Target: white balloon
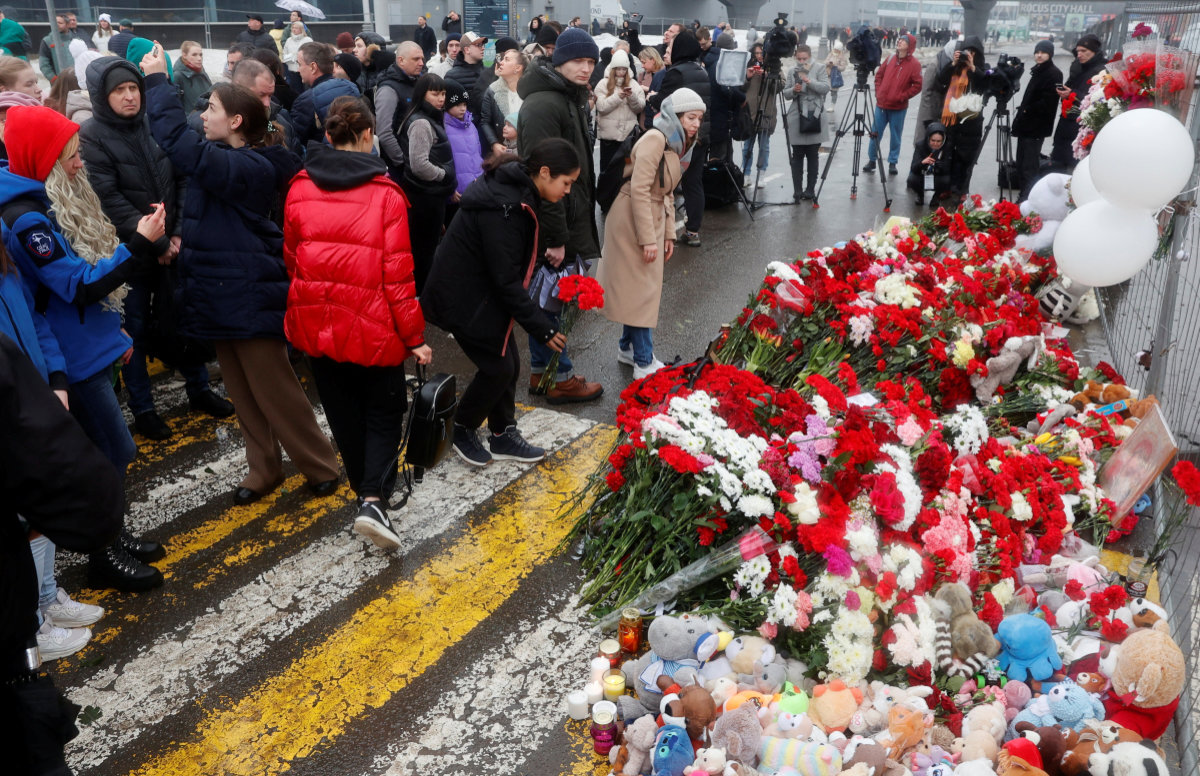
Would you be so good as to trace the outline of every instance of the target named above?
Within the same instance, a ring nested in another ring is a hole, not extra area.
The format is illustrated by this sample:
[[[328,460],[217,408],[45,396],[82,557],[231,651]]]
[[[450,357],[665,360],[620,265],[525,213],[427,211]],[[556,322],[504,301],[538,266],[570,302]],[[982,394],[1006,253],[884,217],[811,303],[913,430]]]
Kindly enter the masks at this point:
[[[1092,179],[1090,171],[1090,156],[1080,161],[1073,171],[1070,180],[1070,187],[1071,197],[1077,208],[1102,198]]]
[[[1090,173],[1096,189],[1103,198],[1128,208],[1147,210],[1158,210],[1172,200],[1187,184],[1191,176],[1195,158],[1194,144],[1186,128],[1176,119],[1161,110],[1144,108],[1129,111],[1118,116],[1106,124],[1097,135],[1090,151]]]
[[[1083,206],[1069,215],[1062,223],[1054,237],[1054,255],[1060,274],[1084,285],[1098,287],[1114,285],[1130,278],[1146,265],[1153,254],[1158,242],[1158,229],[1152,215],[1146,211],[1123,208],[1103,199]]]

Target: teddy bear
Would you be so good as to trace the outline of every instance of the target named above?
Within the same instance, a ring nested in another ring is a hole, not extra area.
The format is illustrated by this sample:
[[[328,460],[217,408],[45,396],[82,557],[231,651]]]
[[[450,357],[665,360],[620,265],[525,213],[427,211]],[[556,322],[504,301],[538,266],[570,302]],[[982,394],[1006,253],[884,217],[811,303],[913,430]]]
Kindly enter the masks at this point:
[[[1026,235],[1019,235],[1016,239],[1016,248],[1044,255],[1051,250],[1057,230],[1070,211],[1070,195],[1067,186],[1070,176],[1060,173],[1051,173],[1040,178],[1030,191],[1029,198],[1020,205],[1022,216],[1037,215],[1042,219],[1042,227],[1038,232]]]
[[[996,634],[1001,646],[999,657],[1000,666],[1010,679],[1022,680],[1033,679],[1040,681],[1047,680],[1063,667],[1062,661],[1058,654],[1050,626],[1043,620],[1031,614],[1017,614],[1005,617],[1001,622]]]
[[[842,680],[838,679],[827,684],[819,685],[813,689],[813,696],[809,703],[808,714],[814,725],[827,733],[846,730],[852,717],[856,713],[863,698],[862,691],[856,687],[852,688],[846,686]]]
[[[933,732],[931,728],[926,732],[922,741],[910,755],[910,765],[912,773],[922,776],[927,776],[928,772],[934,765],[947,762],[955,763],[959,757],[933,742]]]
[[[699,776],[721,776],[725,773],[727,764],[725,751],[717,746],[707,748],[701,748],[695,752],[695,762],[691,765],[684,767],[683,772],[684,776],[695,774]]]
[[[970,590],[965,584],[958,582],[948,582],[939,587],[930,602],[938,616],[936,652],[939,669],[949,675],[960,673],[966,675],[972,672],[970,668],[956,666],[954,659],[972,665],[976,670],[999,653],[999,645],[991,630],[976,614]]]
[[[775,648],[764,638],[753,635],[744,635],[733,639],[725,648],[725,656],[728,660],[732,671],[736,676],[753,674],[755,663],[765,665],[774,662],[777,654]]]
[[[1167,617],[1166,612],[1161,606],[1144,598],[1131,598],[1126,604],[1113,612],[1113,618],[1122,620],[1129,628],[1140,627],[1146,628],[1152,627],[1154,623]]]
[[[1006,722],[1004,714],[995,704],[981,704],[971,709],[964,718],[962,726],[963,737],[965,738],[977,732],[981,732],[992,737],[997,748],[1003,741],[1006,729]]]
[[[1033,697],[1033,692],[1025,682],[1018,680],[1010,680],[1005,684],[1003,689],[1005,697],[1005,714],[1006,722],[1011,722],[1028,704]]]
[[[685,729],[676,725],[665,725],[660,728],[653,744],[652,755],[653,775],[658,776],[683,776],[685,768],[694,762],[694,749]]]
[[[1082,731],[1086,720],[1091,719],[1101,720],[1105,718],[1105,709],[1100,700],[1069,679],[1055,685],[1044,697],[1047,707],[1047,713],[1042,713],[1034,707],[1027,708],[1016,716],[1009,728],[1009,738],[1016,737],[1016,726],[1023,722],[1032,723],[1035,727],[1052,726],[1062,726],[1069,727],[1076,731]]]
[[[811,736],[815,729],[811,721],[805,713],[795,714],[780,709],[774,721],[767,725],[764,731],[764,735],[782,738],[793,738],[807,739]]]
[[[1078,745],[1081,734],[1073,728],[1062,726],[1036,726],[1029,722],[1019,722],[1016,728],[1018,734],[1035,745],[1040,756],[1043,770],[1050,776],[1062,776],[1062,763],[1064,756]]]
[[[684,726],[694,743],[703,741],[707,732],[715,721],[717,713],[715,704],[710,693],[701,685],[693,684],[682,687],[675,684],[666,676],[660,676],[657,681],[658,687],[663,696],[661,706],[664,718],[670,718],[669,722]]]
[[[637,776],[650,773],[650,752],[658,732],[658,725],[652,716],[647,715],[638,718],[624,728],[623,741],[621,747],[610,750],[613,773],[619,776]]]
[[[1088,772],[1089,759],[1095,753],[1108,752],[1116,743],[1127,742],[1138,743],[1143,739],[1140,734],[1109,720],[1103,722],[1091,721],[1079,735],[1078,741],[1073,748],[1064,754],[1061,761],[1060,769],[1062,776],[1085,776]]]
[[[974,730],[961,737],[955,738],[949,750],[958,756],[959,761],[965,761],[983,758],[993,761],[999,748],[994,738],[990,733],[983,730]]]
[[[841,772],[843,767],[842,754],[834,745],[809,741],[763,736],[760,740],[757,754],[759,759],[758,770],[768,774],[776,774],[789,767],[794,769],[804,776],[835,776]]]
[[[997,756],[995,773],[999,776],[1046,776],[1046,772],[1040,768],[1018,756],[1011,754],[1008,750],[1001,749]]]
[[[720,747],[725,751],[727,759],[750,765],[755,763],[763,730],[757,714],[758,710],[754,704],[745,704],[720,716],[715,723],[710,738],[712,746]]]
[[[781,657],[777,656],[775,660],[765,664],[760,660],[755,662],[752,673],[738,675],[738,690],[750,689],[768,695],[773,695],[780,693],[787,680],[787,672],[786,665]]]
[[[621,668],[635,692],[636,698],[625,695],[617,699],[621,717],[627,721],[659,711],[662,694],[657,683],[658,677],[665,674],[681,685],[695,684],[700,663],[696,657],[695,646],[705,637],[711,635],[706,622],[698,618],[679,618],[667,614],[655,618],[648,627],[647,634],[650,650],[638,658],[625,661]]]
[[[1107,753],[1094,753],[1089,759],[1089,772],[1094,776],[1156,776],[1168,773],[1166,762],[1154,747],[1146,745],[1146,742],[1134,743],[1127,742],[1115,744]]]
[[[908,771],[902,764],[888,756],[888,749],[883,745],[870,739],[850,743],[843,754],[843,768],[848,768],[862,763],[867,765],[874,776],[907,776]]]
[[[705,681],[705,687],[713,698],[715,704],[717,708],[722,708],[726,701],[738,692],[738,687],[736,682],[731,678],[727,676],[723,676]]]
[[[1184,683],[1186,666],[1181,650],[1170,636],[1167,620],[1160,620],[1151,627],[1132,631],[1121,644],[1114,645],[1108,657],[1101,662],[1101,670],[1107,672],[1112,685],[1102,701],[1108,718],[1148,738],[1157,740],[1165,732],[1178,705]]]
[[[931,695],[933,691],[931,687],[920,685],[904,688],[887,685],[877,680],[866,685],[863,701],[858,714],[852,721],[850,727],[853,732],[865,734],[880,732],[887,724],[888,713],[894,705],[904,705],[919,711],[929,711],[928,705],[925,699]]]

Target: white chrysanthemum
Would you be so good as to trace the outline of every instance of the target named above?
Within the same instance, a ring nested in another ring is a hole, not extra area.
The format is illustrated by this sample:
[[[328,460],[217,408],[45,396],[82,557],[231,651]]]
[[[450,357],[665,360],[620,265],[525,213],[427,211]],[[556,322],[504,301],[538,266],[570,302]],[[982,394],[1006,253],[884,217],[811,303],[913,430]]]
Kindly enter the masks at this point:
[[[1012,517],[1019,522],[1030,522],[1034,517],[1033,509],[1022,492],[1016,491],[1011,494],[1012,504]]]
[[[950,433],[954,441],[954,446],[959,455],[965,455],[978,453],[982,446],[990,437],[986,420],[981,411],[976,406],[963,404],[958,406],[954,414],[947,416],[943,419],[944,428]]]
[[[846,531],[846,545],[851,556],[856,561],[862,561],[877,554],[878,550],[878,538],[872,523],[865,521]]]
[[[903,309],[907,309],[918,306],[919,302],[918,296],[920,292],[908,284],[906,276],[902,273],[893,273],[875,282],[875,299],[881,303],[899,306]]]
[[[751,494],[742,497],[738,502],[738,510],[747,517],[755,518],[765,516],[770,516],[774,515],[774,506],[771,500],[763,496],[755,494]]]
[[[768,276],[774,276],[786,281],[798,281],[802,278],[791,266],[781,261],[773,261],[768,264],[766,269]]]
[[[863,612],[841,608],[825,641],[828,655],[826,670],[828,676],[840,678],[852,686],[865,678],[870,668],[873,655],[873,628],[867,615]]]
[[[795,501],[787,505],[787,511],[796,522],[806,525],[814,525],[820,520],[820,510],[816,492],[804,482],[800,482],[795,487],[794,491]]]
[[[816,395],[809,401],[815,413],[824,420],[829,420],[832,416],[828,403],[821,395]]]
[[[849,338],[852,344],[859,346],[863,345],[868,342],[874,331],[874,322],[871,316],[859,314],[854,316],[849,319],[849,330],[850,334]]]
[[[780,584],[775,591],[766,614],[766,621],[770,623],[779,624],[789,627],[793,626],[797,620],[796,601],[796,592],[790,585]]]

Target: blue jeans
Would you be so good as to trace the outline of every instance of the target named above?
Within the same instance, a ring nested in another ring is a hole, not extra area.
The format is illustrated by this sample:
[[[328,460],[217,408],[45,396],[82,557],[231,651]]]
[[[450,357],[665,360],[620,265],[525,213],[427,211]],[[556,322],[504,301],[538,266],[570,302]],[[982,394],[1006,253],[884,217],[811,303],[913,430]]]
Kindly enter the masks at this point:
[[[533,336],[529,336],[530,362],[530,370],[532,375],[539,375],[544,372],[554,353],[550,348],[536,340]],[[573,366],[565,347],[559,355],[556,382],[560,382],[572,376]],[[553,324],[556,330],[560,329],[561,322],[558,314],[543,311]]]
[[[753,136],[743,142],[742,150],[743,154],[742,168],[745,176],[750,176],[754,145],[757,138],[759,150],[757,168],[765,171],[769,162],[769,153],[770,131],[763,130],[757,136]]]
[[[37,617],[40,626],[43,621],[42,609],[55,602],[57,593],[57,583],[54,573],[55,545],[48,537],[42,535],[30,541],[30,548],[33,558],[39,586],[39,599]]]
[[[90,439],[114,466],[123,479],[128,465],[137,454],[137,448],[127,426],[111,381],[110,370],[105,368],[88,378],[69,385],[69,396],[70,410]]]
[[[149,315],[151,303],[151,282],[138,280],[130,284],[130,289],[124,300],[124,328],[133,340],[132,358],[123,369],[123,376],[129,395],[129,407],[134,416],[155,410],[144,350],[144,338],[146,321]],[[180,367],[178,371],[184,377],[186,392],[190,399],[210,389],[207,367],[201,365],[197,367]]]
[[[622,334],[619,343],[620,350],[633,349],[636,366],[644,367],[652,363],[654,359],[652,335],[653,329],[645,327],[638,327],[623,325]]]
[[[901,137],[907,110],[887,110],[875,107],[873,131],[875,137],[871,138],[868,148],[868,157],[871,162],[875,162],[879,155],[879,145],[884,127],[890,128],[890,138],[888,158],[888,165],[895,165],[899,162]]]

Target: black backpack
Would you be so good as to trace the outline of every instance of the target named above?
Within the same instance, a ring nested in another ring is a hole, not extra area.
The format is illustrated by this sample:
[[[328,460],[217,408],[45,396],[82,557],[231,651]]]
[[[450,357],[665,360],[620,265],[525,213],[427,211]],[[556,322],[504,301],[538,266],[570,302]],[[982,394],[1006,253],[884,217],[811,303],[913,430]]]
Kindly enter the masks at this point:
[[[607,165],[601,172],[597,180],[596,189],[596,201],[600,207],[602,214],[607,214],[624,184],[630,178],[624,174],[626,165],[630,161],[632,148],[647,130],[637,125],[621,143]],[[659,164],[659,175],[661,176],[666,154]]]

